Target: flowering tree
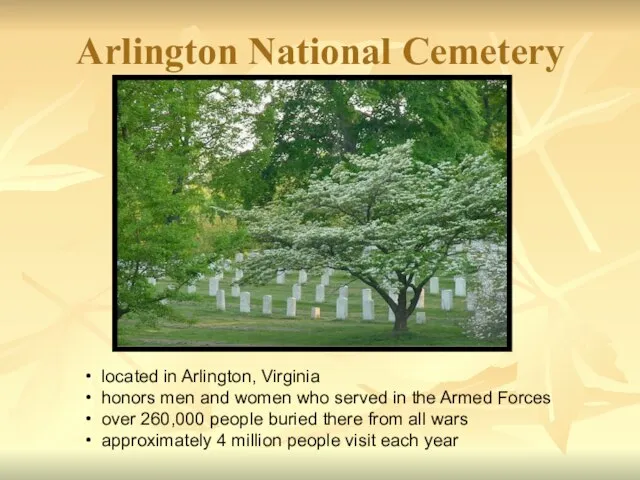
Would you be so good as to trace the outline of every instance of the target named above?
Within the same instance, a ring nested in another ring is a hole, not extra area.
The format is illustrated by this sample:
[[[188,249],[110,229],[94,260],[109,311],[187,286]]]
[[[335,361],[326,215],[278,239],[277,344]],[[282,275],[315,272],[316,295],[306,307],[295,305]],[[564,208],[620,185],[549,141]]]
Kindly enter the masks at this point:
[[[265,207],[238,213],[256,239],[265,243],[267,249],[244,262],[245,282],[266,281],[273,278],[275,268],[296,269],[304,268],[313,272],[327,267],[347,272],[374,289],[395,313],[394,332],[407,331],[407,320],[417,305],[421,290],[435,273],[443,269],[459,255],[452,245],[468,240],[505,237],[506,231],[506,182],[501,167],[487,157],[469,157],[458,163],[443,162],[436,165],[427,165],[413,159],[411,141],[370,156],[350,156],[337,164],[325,178],[312,177],[307,187]]]
[[[481,340],[504,340],[507,336],[507,298],[508,294],[507,281],[507,251],[506,244],[498,245],[479,244],[469,249],[468,259],[470,264],[476,265],[476,274],[472,276],[468,285],[473,289],[476,296],[476,307],[466,326],[467,333]]]

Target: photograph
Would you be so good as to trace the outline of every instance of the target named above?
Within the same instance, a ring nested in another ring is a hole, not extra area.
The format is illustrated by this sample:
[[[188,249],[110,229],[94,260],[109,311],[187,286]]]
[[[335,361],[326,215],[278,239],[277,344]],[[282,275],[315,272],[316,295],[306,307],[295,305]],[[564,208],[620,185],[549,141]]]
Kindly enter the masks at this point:
[[[511,351],[511,246],[510,242],[511,120],[511,75],[294,77],[117,75],[113,76],[114,247],[113,350],[356,350]]]

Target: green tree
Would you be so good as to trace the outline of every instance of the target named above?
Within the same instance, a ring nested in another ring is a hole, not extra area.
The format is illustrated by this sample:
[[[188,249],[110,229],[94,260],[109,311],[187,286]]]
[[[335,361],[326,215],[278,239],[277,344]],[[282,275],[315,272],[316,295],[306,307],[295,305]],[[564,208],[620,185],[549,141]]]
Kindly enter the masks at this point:
[[[194,256],[199,228],[197,213],[202,197],[201,192],[197,187],[197,176],[194,172],[201,146],[194,132],[201,104],[209,88],[203,82],[153,81],[126,81],[119,84],[117,128],[117,208],[118,237],[117,242],[117,319],[132,311],[163,308],[158,303],[165,295],[158,294],[148,283],[147,278],[171,277],[179,287],[194,280],[207,264],[206,258]]]
[[[492,121],[493,117],[485,114],[480,91],[480,83],[469,81],[419,80],[299,80],[274,82],[271,96],[276,106],[272,154],[267,165],[260,170],[273,197],[279,190],[286,192],[305,185],[313,171],[326,175],[347,153],[370,154],[390,146],[399,145],[410,139],[414,140],[415,157],[426,163],[435,163],[444,159],[459,161],[467,154],[480,154],[490,149],[488,136],[484,136],[487,119]]]

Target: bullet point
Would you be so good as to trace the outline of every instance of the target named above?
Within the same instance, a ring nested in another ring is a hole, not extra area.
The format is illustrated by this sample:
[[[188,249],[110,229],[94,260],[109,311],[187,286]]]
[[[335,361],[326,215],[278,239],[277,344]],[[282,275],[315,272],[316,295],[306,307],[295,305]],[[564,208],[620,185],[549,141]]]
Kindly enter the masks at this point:
[[[90,372],[89,374],[88,372],[86,375],[87,378],[90,378],[91,376]]]
[[[90,415],[89,417],[88,415],[86,418],[87,421],[90,421],[91,419]]]
[[[86,398],[89,399],[91,398],[91,395],[87,395]]]
[[[91,440],[91,438],[87,437],[86,440],[88,442],[92,441]]]

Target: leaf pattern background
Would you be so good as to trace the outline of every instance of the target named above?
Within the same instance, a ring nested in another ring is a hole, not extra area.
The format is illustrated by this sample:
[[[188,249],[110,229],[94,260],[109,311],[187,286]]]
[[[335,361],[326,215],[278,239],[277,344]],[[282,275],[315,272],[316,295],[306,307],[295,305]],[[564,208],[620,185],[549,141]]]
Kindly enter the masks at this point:
[[[75,57],[91,30],[89,22],[75,32],[51,31],[47,41],[34,41],[28,28],[0,29],[0,52],[7,70],[17,74],[0,93],[0,212],[4,221],[0,241],[0,300],[3,306],[0,327],[0,453],[36,448],[73,452],[84,447],[84,436],[109,434],[106,427],[88,426],[83,416],[116,412],[84,398],[88,391],[97,396],[103,386],[85,379],[86,371],[110,370],[207,368],[259,371],[260,367],[320,371],[323,383],[314,389],[330,393],[400,390],[479,392],[489,388],[553,394],[551,407],[519,408],[450,408],[451,413],[470,415],[470,426],[459,430],[463,447],[453,455],[481,453],[491,461],[520,452],[537,452],[575,469],[585,468],[584,454],[637,452],[640,443],[634,433],[640,423],[640,350],[636,348],[640,307],[635,298],[640,269],[637,168],[640,77],[630,59],[640,55],[640,39],[635,31],[565,29],[561,22],[544,32],[470,30],[443,20],[428,36],[441,44],[487,44],[507,38],[509,43],[566,45],[556,72],[548,74],[539,66],[491,67],[430,66],[412,67],[401,61],[401,48],[392,50],[392,66],[295,68],[244,65],[191,68],[183,73],[322,73],[326,74],[381,73],[512,73],[514,77],[514,265],[514,349],[513,353],[283,354],[171,354],[111,353],[111,217],[110,75],[116,73],[165,73],[161,66],[76,66]],[[136,35],[166,44],[193,38],[200,42],[246,44],[246,38],[265,31],[252,21],[231,32],[219,16],[207,22],[199,9],[197,24],[172,18],[164,30],[135,26]],[[427,32],[418,13],[396,30],[385,24],[344,36],[317,26],[311,30],[326,42],[339,45],[379,40],[382,31],[396,43]],[[328,462],[317,470],[327,471],[360,459],[363,471],[389,472],[390,458],[407,459],[407,466],[424,465],[423,454],[394,452],[379,458],[367,450],[330,452],[339,463]],[[298,32],[288,29],[277,35],[280,41],[294,44],[309,33],[298,23]],[[220,471],[237,466],[239,452],[227,451],[216,459]],[[103,29],[99,42],[117,41],[125,33],[111,25]],[[429,453],[432,467],[452,469],[445,452]],[[408,414],[421,409],[411,405],[383,407],[380,412]],[[148,465],[149,471],[169,467],[170,452]],[[285,451],[260,458],[277,463],[288,458]],[[24,58],[43,60],[41,66],[23,67]],[[286,391],[305,392],[309,385],[297,385]],[[20,53],[6,47],[11,43],[24,45]],[[14,3],[0,22],[10,22]],[[257,386],[264,391],[283,391],[275,386]],[[149,458],[138,452],[129,459]],[[293,460],[291,468],[305,468]]]

